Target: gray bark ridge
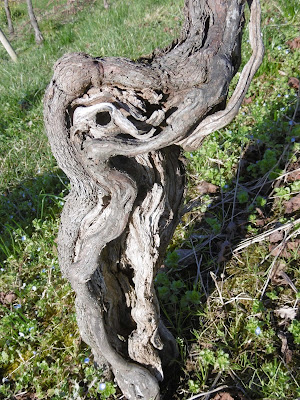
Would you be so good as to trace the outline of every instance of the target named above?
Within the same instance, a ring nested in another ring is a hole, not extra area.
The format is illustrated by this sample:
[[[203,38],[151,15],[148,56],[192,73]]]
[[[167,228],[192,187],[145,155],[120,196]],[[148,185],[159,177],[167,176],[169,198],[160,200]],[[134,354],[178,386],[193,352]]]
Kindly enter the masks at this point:
[[[155,276],[162,263],[169,242],[179,221],[180,209],[184,196],[185,174],[181,148],[192,150],[199,147],[204,137],[230,121],[236,114],[252,78],[261,61],[263,52],[259,23],[259,2],[255,0],[251,3],[250,40],[254,53],[245,67],[233,96],[226,105],[228,86],[239,66],[244,3],[238,0],[185,0],[185,21],[180,38],[164,50],[158,50],[148,57],[135,62],[122,58],[93,58],[81,53],[67,54],[55,64],[54,75],[45,95],[44,104],[45,125],[53,153],[59,165],[70,178],[71,188],[62,213],[58,241],[59,262],[62,271],[76,293],[76,307],[78,324],[83,340],[89,344],[99,365],[112,371],[121,390],[128,399],[159,399],[159,383],[163,378],[163,369],[177,354],[176,342],[162,320],[154,287]]]

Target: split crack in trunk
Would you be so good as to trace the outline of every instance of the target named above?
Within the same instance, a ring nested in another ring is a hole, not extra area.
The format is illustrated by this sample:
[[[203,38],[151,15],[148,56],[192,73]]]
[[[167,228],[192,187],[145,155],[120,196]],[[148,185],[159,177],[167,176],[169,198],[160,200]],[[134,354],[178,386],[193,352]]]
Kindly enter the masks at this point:
[[[99,365],[112,371],[121,390],[128,399],[159,399],[159,383],[163,378],[163,367],[177,356],[176,341],[163,323],[154,287],[154,280],[179,219],[179,210],[184,197],[185,175],[181,149],[194,150],[199,147],[204,137],[229,123],[236,115],[251,81],[262,60],[263,50],[260,32],[260,12],[258,0],[249,1],[251,12],[249,35],[253,54],[241,73],[239,82],[231,98],[225,107],[229,84],[240,65],[240,48],[243,20],[244,0],[185,0],[185,21],[180,38],[168,47],[136,62],[121,58],[93,58],[81,53],[64,55],[55,65],[53,78],[46,92],[44,103],[45,125],[53,153],[59,165],[70,178],[71,188],[62,213],[58,241],[58,251],[61,270],[76,293],[77,321],[83,340],[89,344]]]

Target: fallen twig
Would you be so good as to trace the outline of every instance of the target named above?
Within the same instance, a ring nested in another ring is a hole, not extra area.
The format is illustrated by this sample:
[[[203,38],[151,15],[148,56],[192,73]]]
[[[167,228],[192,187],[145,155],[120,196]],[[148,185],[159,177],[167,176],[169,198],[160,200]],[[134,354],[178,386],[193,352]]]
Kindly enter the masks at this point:
[[[186,400],[194,400],[204,396],[211,395],[209,394],[215,393],[219,391],[224,389],[228,389],[230,387],[226,385],[222,385],[215,389],[205,392],[201,393],[191,397],[188,399]]]
[[[294,221],[290,222],[289,222],[283,225],[273,229],[271,229],[253,238],[248,239],[240,243],[241,244],[234,249],[233,248],[233,253],[236,253],[249,246],[255,243],[261,242],[267,238],[275,232],[283,230],[286,231],[291,229],[300,223],[300,218]]]

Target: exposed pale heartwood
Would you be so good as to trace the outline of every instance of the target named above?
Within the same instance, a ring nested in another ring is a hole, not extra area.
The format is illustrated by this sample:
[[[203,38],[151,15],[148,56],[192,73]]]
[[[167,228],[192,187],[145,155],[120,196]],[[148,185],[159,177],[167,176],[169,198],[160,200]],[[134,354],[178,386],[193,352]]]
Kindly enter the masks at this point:
[[[252,78],[261,62],[263,51],[260,29],[260,12],[258,0],[250,1],[251,15],[249,25],[249,38],[253,53],[240,75],[239,81],[231,99],[227,101],[228,87],[240,64],[241,40],[245,2],[236,0],[185,0],[185,20],[181,36],[168,47],[136,62],[122,58],[93,58],[85,54],[67,54],[55,63],[54,75],[45,95],[45,123],[52,150],[60,166],[70,178],[71,188],[62,213],[58,241],[59,262],[63,273],[76,293],[77,320],[83,340],[89,344],[99,365],[107,371],[112,371],[121,390],[128,399],[159,399],[159,383],[163,378],[163,368],[177,355],[176,342],[162,320],[154,287],[154,278],[161,265],[167,246],[179,219],[179,211],[184,196],[185,174],[181,150],[196,150],[205,136],[229,123],[237,113]]]

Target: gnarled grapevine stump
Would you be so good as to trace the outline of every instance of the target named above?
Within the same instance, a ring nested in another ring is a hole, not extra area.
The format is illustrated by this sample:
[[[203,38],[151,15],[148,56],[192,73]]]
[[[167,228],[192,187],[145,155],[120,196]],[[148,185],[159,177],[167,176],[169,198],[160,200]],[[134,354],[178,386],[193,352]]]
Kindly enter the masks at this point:
[[[185,174],[180,148],[191,150],[198,148],[205,136],[229,123],[236,114],[252,78],[261,62],[263,50],[260,31],[260,14],[258,0],[249,1],[251,12],[249,27],[252,56],[241,73],[239,82],[230,100],[226,103],[228,87],[240,64],[240,47],[245,2],[241,0],[185,0],[185,21],[181,36],[166,49],[135,62],[122,58],[93,58],[83,54],[67,54],[56,63],[53,77],[45,96],[45,123],[52,150],[60,166],[70,178],[71,190],[63,209],[58,240],[59,261],[63,274],[67,277],[76,293],[76,306],[78,323],[82,337],[90,346],[98,363],[111,369],[120,388],[128,399],[159,399],[159,383],[163,378],[163,368],[177,353],[175,341],[161,319],[153,281],[179,219],[179,209],[183,199]]]

